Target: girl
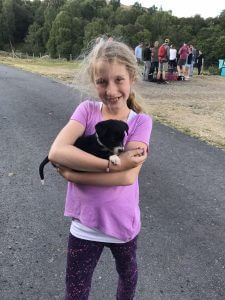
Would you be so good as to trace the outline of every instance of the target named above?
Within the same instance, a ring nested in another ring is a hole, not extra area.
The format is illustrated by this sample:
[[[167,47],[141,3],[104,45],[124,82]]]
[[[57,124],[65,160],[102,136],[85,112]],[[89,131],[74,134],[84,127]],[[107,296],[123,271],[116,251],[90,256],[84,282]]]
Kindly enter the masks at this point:
[[[93,273],[104,247],[109,247],[114,257],[119,278],[117,293],[117,300],[130,300],[134,298],[137,276],[136,250],[137,236],[140,230],[140,221],[138,177],[141,167],[146,158],[152,124],[150,117],[142,113],[142,109],[135,99],[132,89],[138,73],[137,63],[134,55],[130,49],[124,44],[111,39],[110,40],[98,39],[88,57],[88,73],[98,95],[99,101],[84,101],[76,109],[67,125],[63,128],[56,138],[49,152],[49,160],[61,166],[58,171],[68,182],[68,187],[65,208],[65,215],[72,218],[68,246],[66,277],[66,300],[81,300],[88,299]],[[115,119],[126,121],[129,126],[129,132],[124,141],[125,151],[120,155],[121,165],[113,166],[109,161],[91,155],[73,146],[74,142],[79,136],[93,134],[95,130],[95,124],[102,120]],[[77,172],[73,170],[79,170],[84,172]]]

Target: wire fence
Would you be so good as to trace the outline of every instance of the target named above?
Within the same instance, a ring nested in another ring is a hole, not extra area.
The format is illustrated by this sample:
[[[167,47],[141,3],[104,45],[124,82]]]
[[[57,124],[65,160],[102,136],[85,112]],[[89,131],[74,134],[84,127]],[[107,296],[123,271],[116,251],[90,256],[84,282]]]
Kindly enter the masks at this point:
[[[40,53],[38,55],[34,53],[32,54],[25,53],[17,51],[8,52],[4,51],[0,51],[0,56],[7,57],[15,58],[20,59],[52,59],[50,55],[45,53],[46,54]],[[63,57],[59,54],[57,58],[53,58],[56,59],[66,61],[71,61],[75,59],[72,54],[69,54],[69,59],[67,59]]]

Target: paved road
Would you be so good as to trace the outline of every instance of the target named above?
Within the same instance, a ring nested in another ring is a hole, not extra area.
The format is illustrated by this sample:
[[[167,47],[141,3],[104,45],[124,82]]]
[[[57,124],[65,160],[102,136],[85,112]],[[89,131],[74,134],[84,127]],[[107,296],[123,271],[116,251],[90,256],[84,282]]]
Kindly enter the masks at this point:
[[[46,169],[46,185],[41,187],[38,175],[38,165],[47,152],[57,132],[67,121],[80,99],[78,91],[53,80],[5,66],[0,66],[0,184],[1,188],[0,209],[0,300],[24,299],[31,300],[63,299],[64,289],[64,271],[66,252],[66,244],[70,221],[63,217],[64,198],[66,189],[66,184],[49,165]],[[139,281],[136,300],[225,300],[225,189],[224,185],[225,173],[225,152],[159,124],[155,122],[152,136],[150,156],[144,166],[140,178],[142,218],[143,227],[139,239]],[[107,249],[103,254],[94,275],[91,300],[114,299],[117,279],[113,259]]]

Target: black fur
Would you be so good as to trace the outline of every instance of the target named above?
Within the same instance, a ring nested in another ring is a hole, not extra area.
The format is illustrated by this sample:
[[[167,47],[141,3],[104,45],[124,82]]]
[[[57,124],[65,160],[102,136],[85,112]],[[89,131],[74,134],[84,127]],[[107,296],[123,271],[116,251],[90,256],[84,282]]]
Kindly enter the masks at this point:
[[[105,146],[101,146],[97,140],[96,133],[88,136],[82,136],[77,139],[74,145],[84,151],[104,159],[109,159],[110,156],[114,154],[119,154],[118,151],[121,152],[123,148],[123,142],[125,135],[125,131],[128,135],[128,126],[125,122],[117,120],[105,120],[107,121],[102,121],[96,124],[95,128],[100,142]],[[42,183],[44,182],[44,169],[45,165],[49,162],[48,155],[42,162],[39,167],[39,173]],[[53,163],[54,168],[55,167]]]

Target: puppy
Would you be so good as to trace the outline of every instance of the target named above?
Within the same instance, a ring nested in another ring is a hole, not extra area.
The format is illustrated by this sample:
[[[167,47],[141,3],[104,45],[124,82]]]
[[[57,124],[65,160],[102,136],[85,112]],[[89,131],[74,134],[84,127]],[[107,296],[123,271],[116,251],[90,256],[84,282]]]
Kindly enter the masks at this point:
[[[115,165],[120,164],[120,160],[118,154],[124,151],[123,141],[125,136],[125,133],[128,134],[128,126],[125,122],[117,120],[105,120],[107,121],[102,121],[96,124],[95,128],[97,133],[87,136],[82,136],[77,139],[74,145],[84,151],[96,156],[104,159],[108,159]],[[48,155],[42,162],[39,167],[39,173],[41,180],[42,184],[44,184],[44,166],[49,162]],[[53,164],[54,168],[56,166]]]

